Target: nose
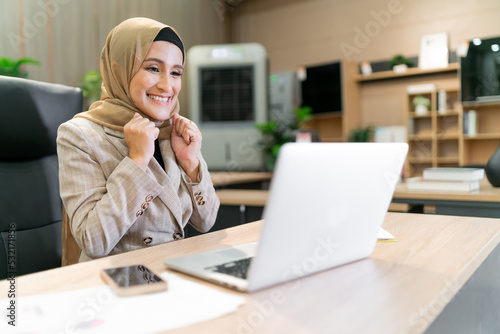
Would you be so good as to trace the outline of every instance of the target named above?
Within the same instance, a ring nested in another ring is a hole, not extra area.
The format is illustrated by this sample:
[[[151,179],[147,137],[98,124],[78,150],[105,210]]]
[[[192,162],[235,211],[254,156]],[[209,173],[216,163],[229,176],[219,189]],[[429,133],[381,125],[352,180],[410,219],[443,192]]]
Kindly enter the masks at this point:
[[[166,91],[164,92],[170,93],[172,90],[171,79],[168,74],[169,73],[163,73],[160,77],[158,83],[157,82],[157,87],[161,90]]]

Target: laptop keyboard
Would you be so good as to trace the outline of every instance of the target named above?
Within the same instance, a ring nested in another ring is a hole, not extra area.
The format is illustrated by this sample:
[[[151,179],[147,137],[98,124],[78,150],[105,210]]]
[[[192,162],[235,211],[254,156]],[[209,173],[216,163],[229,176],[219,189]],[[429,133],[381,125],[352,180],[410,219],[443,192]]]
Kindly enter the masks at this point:
[[[251,262],[252,258],[247,258],[241,260],[233,261],[210,267],[206,267],[205,269],[213,272],[217,272],[233,276],[244,279],[246,279],[249,266]]]

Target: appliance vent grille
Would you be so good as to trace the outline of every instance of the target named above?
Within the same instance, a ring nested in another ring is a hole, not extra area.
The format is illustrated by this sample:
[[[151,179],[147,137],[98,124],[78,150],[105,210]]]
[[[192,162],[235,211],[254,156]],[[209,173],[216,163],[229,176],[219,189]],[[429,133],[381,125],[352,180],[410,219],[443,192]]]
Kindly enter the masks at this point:
[[[254,91],[253,93],[254,70],[253,66],[239,66],[237,67],[225,67],[221,68],[213,67],[200,69],[201,87],[201,116],[203,122],[220,122],[243,121],[253,121],[255,117],[254,114]]]

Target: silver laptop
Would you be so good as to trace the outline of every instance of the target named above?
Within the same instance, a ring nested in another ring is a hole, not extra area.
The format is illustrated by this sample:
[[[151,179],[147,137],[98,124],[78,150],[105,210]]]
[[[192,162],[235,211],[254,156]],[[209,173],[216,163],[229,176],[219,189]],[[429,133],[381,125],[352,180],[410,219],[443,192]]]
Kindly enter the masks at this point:
[[[211,281],[230,288],[250,292],[368,257],[373,251],[379,231],[387,211],[409,147],[406,143],[288,143],[281,148],[271,182],[269,197],[263,213],[263,223],[259,242],[167,260],[165,264],[168,268]]]

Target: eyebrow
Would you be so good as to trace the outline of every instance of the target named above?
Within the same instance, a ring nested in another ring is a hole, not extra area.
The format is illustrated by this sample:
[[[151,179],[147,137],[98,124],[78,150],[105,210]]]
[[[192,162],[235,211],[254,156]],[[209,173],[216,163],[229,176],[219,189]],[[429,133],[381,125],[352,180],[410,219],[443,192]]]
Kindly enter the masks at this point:
[[[166,63],[162,60],[157,58],[149,58],[147,59],[146,59],[142,62],[154,61],[152,62],[157,62],[162,64]],[[179,65],[174,65],[173,67],[183,70],[184,70],[183,66]]]

